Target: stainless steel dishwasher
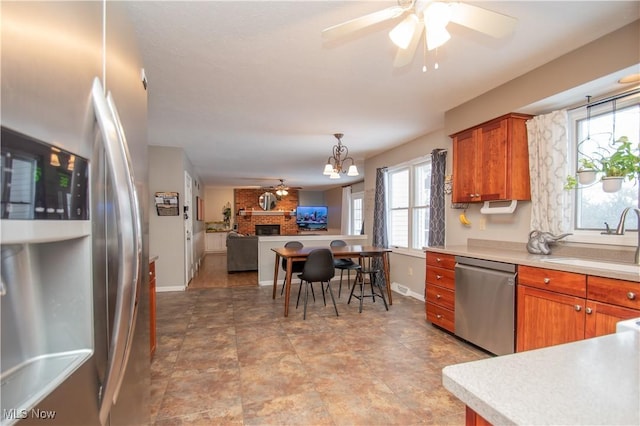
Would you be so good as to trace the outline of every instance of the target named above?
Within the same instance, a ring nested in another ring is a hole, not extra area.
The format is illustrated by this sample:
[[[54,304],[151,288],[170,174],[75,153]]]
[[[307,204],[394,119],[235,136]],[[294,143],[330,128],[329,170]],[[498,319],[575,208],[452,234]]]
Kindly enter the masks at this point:
[[[460,337],[496,355],[515,353],[515,301],[516,265],[506,263],[456,256],[455,275],[455,334]]]

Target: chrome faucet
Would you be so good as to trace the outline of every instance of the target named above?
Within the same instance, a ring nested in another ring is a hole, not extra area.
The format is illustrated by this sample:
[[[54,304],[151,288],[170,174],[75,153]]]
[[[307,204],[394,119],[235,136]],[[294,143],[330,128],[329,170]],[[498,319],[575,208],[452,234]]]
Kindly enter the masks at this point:
[[[624,209],[621,215],[620,220],[615,231],[615,235],[624,235],[624,227],[627,213],[631,210],[635,212],[637,217],[638,231],[638,241],[635,253],[634,262],[635,264],[640,265],[640,208],[633,208],[629,207]]]

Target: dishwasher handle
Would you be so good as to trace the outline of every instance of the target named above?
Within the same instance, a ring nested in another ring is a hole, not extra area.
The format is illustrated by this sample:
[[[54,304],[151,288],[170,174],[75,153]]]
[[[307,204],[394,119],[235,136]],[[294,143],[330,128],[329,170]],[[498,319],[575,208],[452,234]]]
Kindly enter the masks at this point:
[[[455,256],[456,264],[456,268],[459,264],[464,265],[471,266],[483,269],[488,269],[510,273],[516,273],[516,265],[507,263],[488,260],[482,259],[473,258],[461,256]]]

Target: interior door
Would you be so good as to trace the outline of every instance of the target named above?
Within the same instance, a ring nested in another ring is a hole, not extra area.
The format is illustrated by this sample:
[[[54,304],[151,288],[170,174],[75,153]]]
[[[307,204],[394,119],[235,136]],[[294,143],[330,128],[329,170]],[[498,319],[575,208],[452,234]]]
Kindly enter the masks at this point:
[[[192,236],[193,224],[192,191],[192,179],[189,173],[185,171],[185,186],[184,209],[185,255],[185,286],[187,288],[193,276],[193,240]]]

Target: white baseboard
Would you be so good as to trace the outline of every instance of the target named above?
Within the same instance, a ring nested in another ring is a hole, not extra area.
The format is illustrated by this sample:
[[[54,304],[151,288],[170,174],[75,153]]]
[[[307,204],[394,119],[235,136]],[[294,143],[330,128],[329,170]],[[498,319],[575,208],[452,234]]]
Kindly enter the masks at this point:
[[[408,296],[424,302],[425,301],[424,296],[423,294],[417,293],[413,291],[407,287],[401,284],[394,282],[391,285],[391,289],[395,292],[405,296]]]
[[[424,302],[424,294],[417,293],[413,291],[407,287],[394,281],[391,285],[391,290],[404,296],[411,297]],[[264,281],[260,281],[259,284],[261,286],[273,286],[273,280],[266,280]],[[334,278],[331,282],[339,281],[339,278]],[[279,286],[281,283],[279,279]]]
[[[181,291],[185,291],[186,289],[186,287],[182,286],[162,286],[158,287],[157,285],[156,290],[156,292],[168,292]]]

